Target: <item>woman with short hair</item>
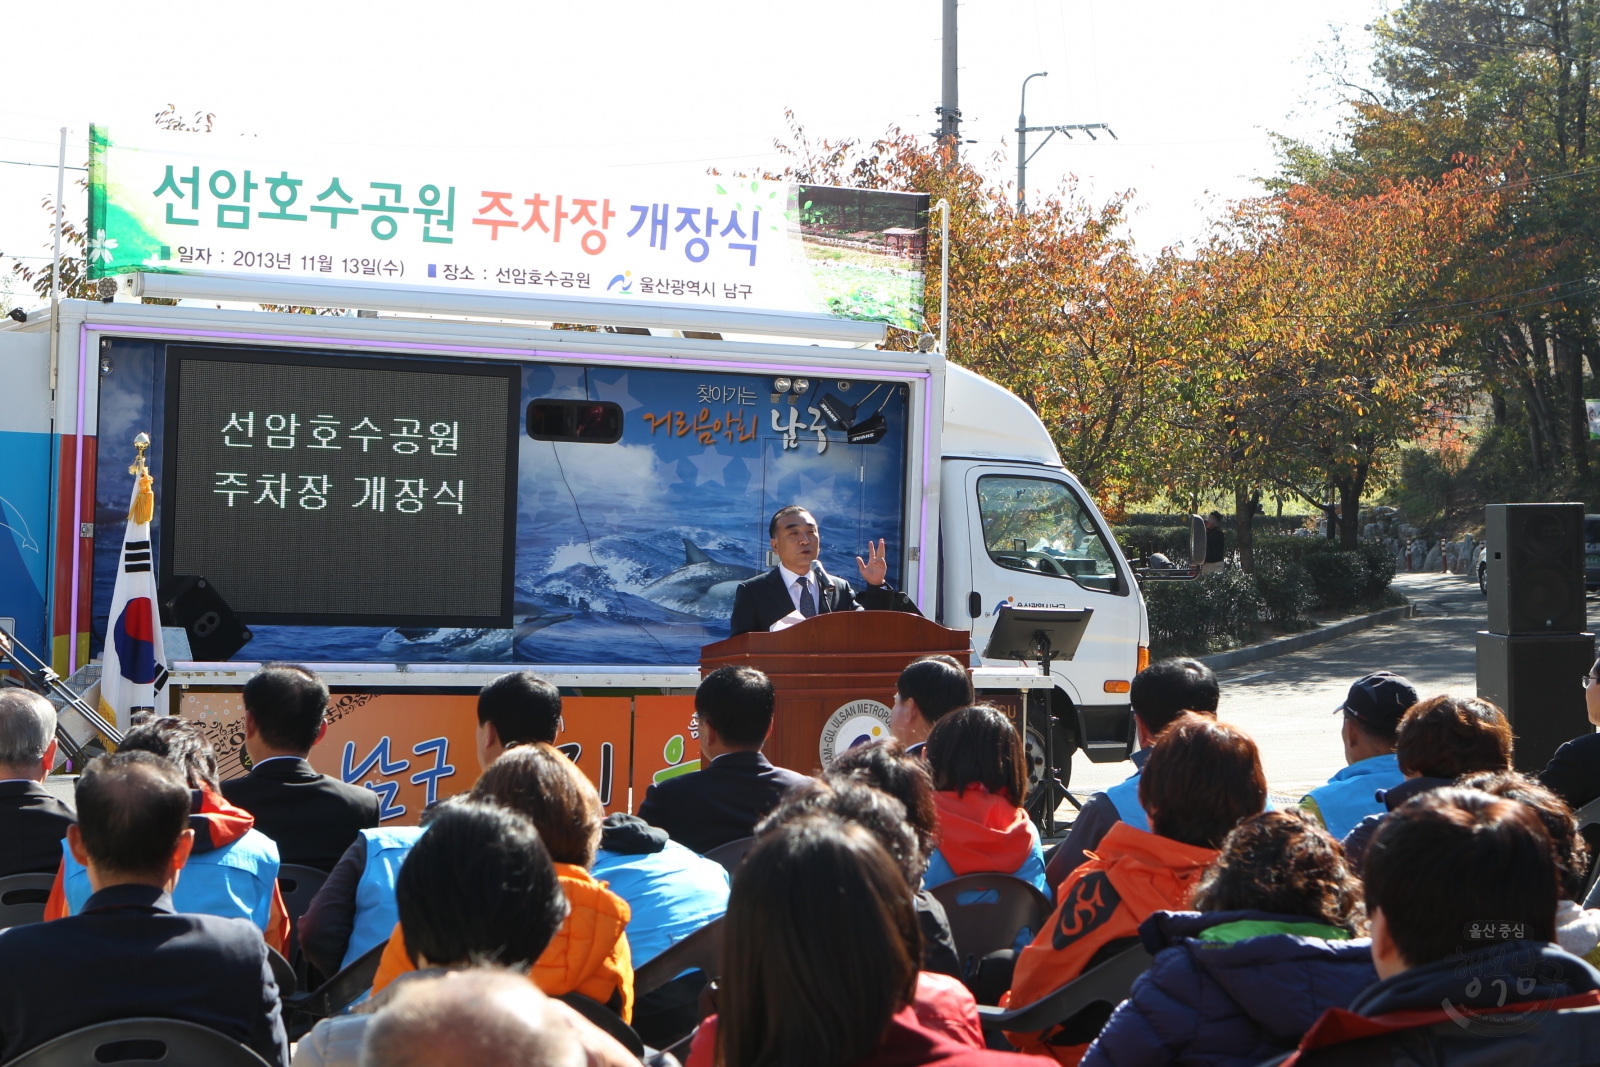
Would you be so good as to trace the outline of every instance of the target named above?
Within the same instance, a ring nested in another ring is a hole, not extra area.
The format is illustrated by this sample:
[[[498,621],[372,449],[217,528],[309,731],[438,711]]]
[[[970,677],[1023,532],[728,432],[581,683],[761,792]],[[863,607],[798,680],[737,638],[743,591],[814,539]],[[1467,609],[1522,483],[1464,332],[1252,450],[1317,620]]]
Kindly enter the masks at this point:
[[[1335,840],[1299,812],[1267,812],[1247,818],[1230,833],[1191,896],[1193,911],[1157,911],[1139,927],[1146,948],[1160,950],[1084,1057],[1085,1067],[1165,1067],[1176,1064],[1236,1067],[1258,1064],[1292,1049],[1328,1007],[1344,1007],[1377,978],[1367,939],[1354,939],[1364,921],[1360,887]]]
[[[487,769],[469,794],[471,799],[499,805],[521,815],[534,825],[555,866],[555,871],[572,910],[528,974],[535,984],[551,997],[576,992],[611,1008],[625,1021],[631,1021],[633,1006],[633,966],[625,929],[632,915],[628,904],[589,873],[601,838],[604,811],[595,788],[568,758],[548,743],[538,742],[510,748]],[[409,968],[402,921],[396,928],[374,983],[374,992]]]
[[[979,704],[959,709],[937,721],[923,750],[932,774],[940,840],[930,859],[923,886],[930,889],[960,876],[977,873],[1004,873],[1034,884],[1046,897],[1050,895],[1039,834],[1022,806],[1026,791],[1026,761],[1019,732],[1002,711],[990,705]]]
[[[1115,823],[1088,861],[1074,869],[1058,890],[1058,907],[1035,939],[1018,956],[1006,1007],[1020,1008],[1042,999],[1100,963],[1137,944],[1140,925],[1155,912],[1188,907],[1190,893],[1238,822],[1263,810],[1268,794],[1256,744],[1240,728],[1203,716],[1186,713],[1162,731],[1140,776],[1139,801],[1149,818],[1151,831],[1141,831],[1124,822]],[[1071,1019],[1040,1032],[1007,1032],[1011,1043],[1025,1052],[1053,1056],[1063,1064],[1076,1064],[1108,1018],[1108,1012],[1092,1006]]]

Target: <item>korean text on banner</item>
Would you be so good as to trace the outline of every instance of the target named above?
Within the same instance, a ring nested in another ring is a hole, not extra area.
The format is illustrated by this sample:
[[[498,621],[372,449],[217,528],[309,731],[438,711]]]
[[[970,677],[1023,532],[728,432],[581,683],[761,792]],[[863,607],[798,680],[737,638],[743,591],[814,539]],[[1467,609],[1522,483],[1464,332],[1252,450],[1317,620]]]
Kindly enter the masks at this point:
[[[825,187],[698,174],[625,182],[503,162],[474,164],[364,150],[325,154],[252,141],[244,149],[185,134],[142,134],[136,142],[116,140],[105,127],[91,127],[89,262],[91,279],[138,271],[383,281],[428,287],[821,314],[921,330],[928,198],[925,194]]]

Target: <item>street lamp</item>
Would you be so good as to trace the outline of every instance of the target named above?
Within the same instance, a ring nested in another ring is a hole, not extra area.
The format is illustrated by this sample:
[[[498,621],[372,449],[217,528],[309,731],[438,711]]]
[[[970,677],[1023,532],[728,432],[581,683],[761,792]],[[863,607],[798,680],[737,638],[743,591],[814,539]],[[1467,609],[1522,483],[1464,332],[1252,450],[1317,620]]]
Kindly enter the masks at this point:
[[[1025,196],[1024,192],[1026,165],[1028,157],[1026,150],[1026,138],[1027,126],[1025,114],[1026,88],[1029,82],[1036,77],[1048,77],[1048,72],[1037,72],[1027,76],[1022,83],[1017,132],[1018,136],[1017,146],[1018,160],[1017,194],[1018,214],[1025,213]]]
[[[1093,140],[1097,140],[1093,131],[1103,130],[1116,140],[1116,136],[1107,123],[1073,124],[1036,127],[1028,127],[1025,115],[1025,101],[1027,84],[1034,78],[1048,76],[1048,72],[1037,72],[1023,79],[1019,119],[1016,131],[1018,148],[1017,209],[1019,215],[1025,214],[1026,167],[1031,158],[1026,149],[1026,135],[1030,132],[1044,132],[1048,134],[1032,154],[1036,155],[1056,133],[1062,133],[1070,139],[1074,130],[1085,133]]]

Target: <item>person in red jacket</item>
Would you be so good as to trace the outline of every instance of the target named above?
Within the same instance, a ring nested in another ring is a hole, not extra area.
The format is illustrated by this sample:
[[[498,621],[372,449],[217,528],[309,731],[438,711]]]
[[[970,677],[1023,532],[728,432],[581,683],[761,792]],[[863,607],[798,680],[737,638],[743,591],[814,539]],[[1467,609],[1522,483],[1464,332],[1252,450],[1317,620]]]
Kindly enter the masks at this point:
[[[1139,942],[1139,926],[1156,911],[1185,909],[1191,892],[1229,833],[1241,820],[1264,810],[1267,788],[1256,744],[1242,729],[1191,713],[1179,718],[1161,734],[1141,776],[1139,800],[1150,819],[1152,833],[1138,830],[1125,823],[1115,823],[1087,862],[1077,867],[1059,888],[1057,908],[1030,945],[1019,954],[1005,1006],[1018,1008],[1035,1002],[1072,981],[1089,968]],[[1007,1033],[1007,1038],[1023,1052],[1051,1056],[1066,1065],[1076,1065],[1109,1017],[1109,1011],[1090,1010],[1040,1033]]]
[[[727,913],[718,1017],[701,1026],[687,1063],[742,1067],[779,1061],[821,1067],[1015,1067],[1013,1055],[974,1047],[922,1026],[912,1005],[917,985],[920,933],[904,874],[870,832],[857,825],[812,816],[786,825],[757,844],[735,874]]]

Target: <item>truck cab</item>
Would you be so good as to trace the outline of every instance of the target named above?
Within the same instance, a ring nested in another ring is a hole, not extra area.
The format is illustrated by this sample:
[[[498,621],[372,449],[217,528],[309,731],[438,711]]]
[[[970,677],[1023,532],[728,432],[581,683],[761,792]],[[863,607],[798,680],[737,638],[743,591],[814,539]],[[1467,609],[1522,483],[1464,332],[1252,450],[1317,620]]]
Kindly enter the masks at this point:
[[[1073,659],[1053,663],[1048,687],[1030,693],[1027,740],[1034,773],[1042,770],[1047,715],[1056,719],[1056,762],[1065,775],[1071,764],[1067,754],[1080,746],[1094,762],[1117,762],[1127,757],[1132,733],[1127,693],[1133,675],[1148,658],[1148,626],[1143,601],[1130,568],[1090,494],[1063,465],[1047,430],[1031,407],[997,384],[953,364],[946,366],[946,397],[941,472],[941,572],[939,619],[944,625],[971,630],[974,652],[981,657],[1001,606],[1092,610],[1089,625]],[[987,669],[1022,667],[1021,662],[984,660],[975,675],[981,685]],[[1048,697],[1047,713],[1037,698]]]

